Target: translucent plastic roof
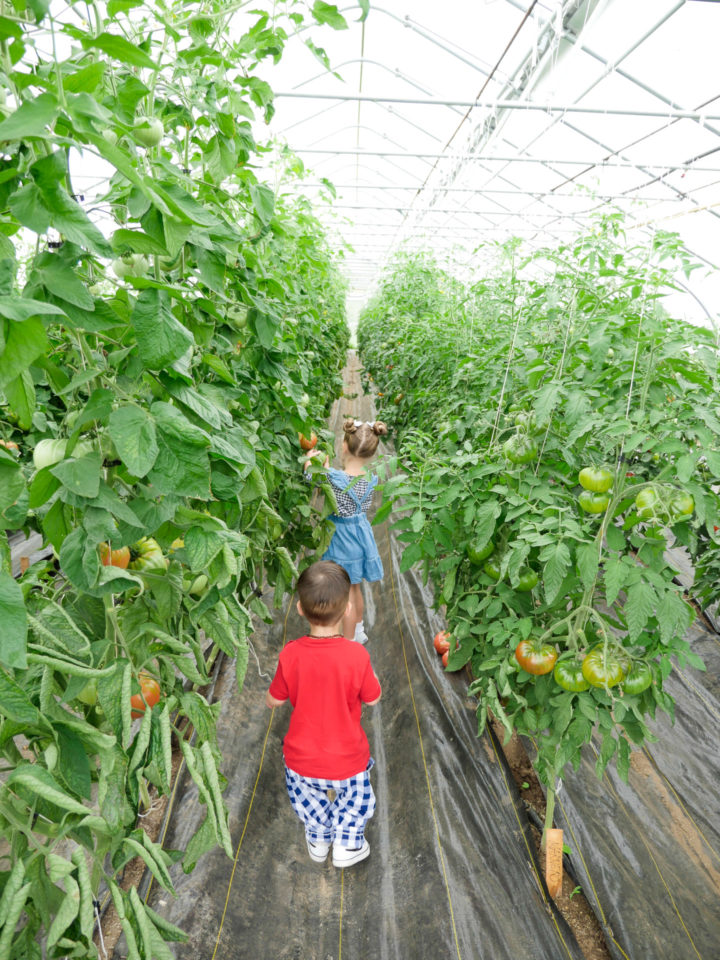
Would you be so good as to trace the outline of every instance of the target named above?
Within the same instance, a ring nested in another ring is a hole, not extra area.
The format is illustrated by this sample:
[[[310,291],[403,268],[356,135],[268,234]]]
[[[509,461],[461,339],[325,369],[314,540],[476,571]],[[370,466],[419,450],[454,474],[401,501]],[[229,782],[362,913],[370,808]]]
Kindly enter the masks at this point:
[[[308,173],[298,188],[311,196],[324,192],[323,177],[335,184],[337,201],[316,208],[332,234],[352,245],[346,257],[351,299],[364,300],[388,257],[400,246],[429,248],[475,270],[482,266],[482,245],[516,236],[541,246],[580,232],[597,210],[622,209],[634,243],[658,229],[678,231],[694,255],[714,267],[720,247],[720,79],[717,68],[720,3],[707,0],[438,0],[371,0],[369,16],[361,23],[358,4],[338,5],[349,26],[345,31],[314,27],[291,39],[281,62],[266,74],[278,97],[270,132],[301,156]],[[692,274],[692,291],[714,318],[720,311],[720,283],[713,268]],[[324,68],[302,40],[309,37],[326,51],[335,75]],[[698,300],[688,300],[684,313],[698,312]]]

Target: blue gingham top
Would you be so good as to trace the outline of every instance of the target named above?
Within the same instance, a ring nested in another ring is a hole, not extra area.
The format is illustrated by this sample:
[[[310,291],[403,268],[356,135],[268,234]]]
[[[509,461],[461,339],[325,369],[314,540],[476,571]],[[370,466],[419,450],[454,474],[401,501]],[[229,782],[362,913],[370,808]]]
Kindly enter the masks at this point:
[[[372,480],[362,476],[357,479],[353,476],[337,469],[328,469],[325,474],[333,489],[337,505],[337,516],[344,517],[354,516],[357,512],[357,505],[350,493],[343,492],[343,487],[350,481],[355,481],[352,485],[352,491],[361,502],[363,511],[367,514],[371,508],[372,496],[363,499]],[[308,481],[315,481],[307,471],[303,474]]]

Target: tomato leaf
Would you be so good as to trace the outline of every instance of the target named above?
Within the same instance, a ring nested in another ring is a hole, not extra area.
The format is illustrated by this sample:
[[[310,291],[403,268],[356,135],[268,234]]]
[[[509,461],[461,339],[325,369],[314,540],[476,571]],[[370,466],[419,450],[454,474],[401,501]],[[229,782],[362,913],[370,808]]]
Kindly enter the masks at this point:
[[[339,11],[336,5],[327,3],[322,0],[315,0],[312,10],[313,16],[319,24],[329,24],[333,29],[340,30],[348,29],[348,25],[346,21]],[[365,16],[368,15],[363,11]]]
[[[93,452],[77,459],[73,457],[62,461],[51,468],[50,472],[70,491],[77,496],[93,499],[97,496],[99,491],[101,468],[102,463],[100,453]]]
[[[593,543],[582,543],[577,546],[576,551],[576,561],[578,573],[584,588],[589,589],[594,582],[597,575],[599,559],[598,558],[598,547]]]
[[[651,616],[653,615],[657,601],[657,596],[652,586],[647,582],[638,582],[629,587],[626,601],[623,608],[628,627],[628,635],[631,641],[636,641],[639,637]]]
[[[109,419],[108,431],[120,457],[132,475],[139,478],[145,477],[155,464],[159,451],[155,421],[148,411],[136,404],[125,404],[113,411]]]
[[[50,136],[49,126],[55,118],[58,108],[57,99],[52,94],[45,92],[31,100],[24,102],[0,124],[0,140],[22,140],[34,138],[46,138]]]
[[[170,308],[170,299],[167,291],[149,288],[141,291],[132,312],[131,319],[136,334],[140,356],[145,366],[151,370],[163,370],[181,358],[195,343],[192,333],[176,319]]]
[[[571,562],[570,550],[564,541],[559,541],[554,548],[545,548],[554,550],[545,564],[543,575],[543,581],[547,603],[552,603],[557,596]]]

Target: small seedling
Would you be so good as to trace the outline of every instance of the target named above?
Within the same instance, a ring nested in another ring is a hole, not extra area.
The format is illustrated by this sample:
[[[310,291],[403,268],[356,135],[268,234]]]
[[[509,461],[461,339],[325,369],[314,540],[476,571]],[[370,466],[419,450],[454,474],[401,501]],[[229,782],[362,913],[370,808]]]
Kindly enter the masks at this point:
[[[563,854],[568,856],[572,856],[572,850],[567,844],[563,844]]]
[[[572,899],[574,895],[580,893],[582,889],[580,885],[577,885],[572,891],[569,895],[569,899]]]
[[[529,789],[531,787],[530,786],[529,782],[525,781],[523,781],[521,785],[522,789],[525,790]]]

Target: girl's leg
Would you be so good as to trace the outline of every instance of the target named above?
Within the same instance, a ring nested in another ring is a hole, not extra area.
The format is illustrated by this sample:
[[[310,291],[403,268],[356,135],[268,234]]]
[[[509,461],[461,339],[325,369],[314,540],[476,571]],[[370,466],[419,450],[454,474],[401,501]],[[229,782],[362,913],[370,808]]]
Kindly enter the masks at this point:
[[[352,609],[346,618],[343,619],[343,633],[346,638],[353,639],[355,635],[355,628],[357,623],[363,621],[364,605],[364,601],[360,583],[351,585],[349,598],[352,605]]]

